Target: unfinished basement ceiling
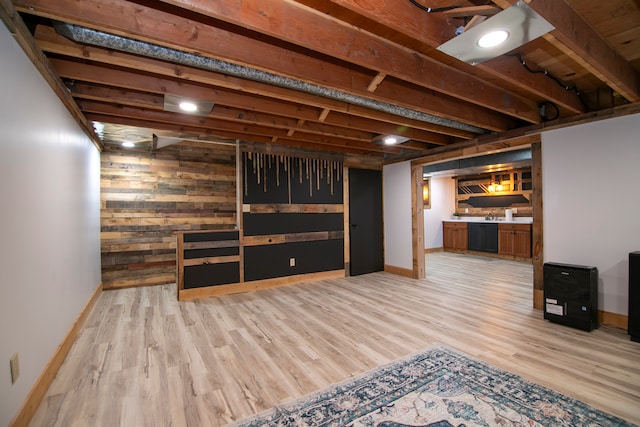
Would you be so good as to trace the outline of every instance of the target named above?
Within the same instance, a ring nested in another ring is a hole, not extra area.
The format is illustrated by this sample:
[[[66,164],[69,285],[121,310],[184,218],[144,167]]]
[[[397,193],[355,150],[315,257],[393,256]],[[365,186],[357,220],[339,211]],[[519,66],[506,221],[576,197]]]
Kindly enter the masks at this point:
[[[456,37],[456,29],[472,24],[511,6],[516,0],[415,0],[422,8],[407,0],[296,0],[191,1],[59,0],[20,0],[2,3],[3,17],[8,26],[24,27],[48,59],[48,67],[62,81],[86,121],[119,130],[103,143],[112,144],[127,126],[142,142],[162,134],[200,140],[243,141],[340,153],[361,154],[389,160],[415,158],[455,147],[466,141],[497,136],[549,122],[583,117],[588,114],[636,104],[640,101],[640,7],[635,0],[531,0],[528,5],[556,29],[504,55],[473,66],[438,51],[437,46]],[[164,110],[167,94],[213,103],[213,109],[206,117]],[[397,135],[409,140],[394,147],[376,143],[385,135]]]

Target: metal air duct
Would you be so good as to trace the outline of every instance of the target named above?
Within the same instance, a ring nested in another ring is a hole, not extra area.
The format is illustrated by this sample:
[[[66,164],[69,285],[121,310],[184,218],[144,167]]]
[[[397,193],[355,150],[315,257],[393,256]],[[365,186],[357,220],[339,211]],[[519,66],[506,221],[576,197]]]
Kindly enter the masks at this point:
[[[311,94],[411,119],[479,134],[487,133],[487,130],[471,125],[443,118],[415,110],[386,103],[328,88],[291,78],[207,57],[107,33],[71,24],[60,22],[54,22],[54,27],[58,33],[76,42],[92,45],[162,60],[242,78]]]

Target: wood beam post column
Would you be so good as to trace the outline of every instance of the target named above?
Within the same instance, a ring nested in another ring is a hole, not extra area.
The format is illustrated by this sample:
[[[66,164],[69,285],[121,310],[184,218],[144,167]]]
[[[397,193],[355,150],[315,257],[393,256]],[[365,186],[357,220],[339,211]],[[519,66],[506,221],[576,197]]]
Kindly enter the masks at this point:
[[[411,165],[411,192],[412,214],[412,238],[413,260],[413,277],[416,279],[424,279],[426,275],[425,270],[424,239],[424,214],[422,192],[422,181],[423,179],[422,166],[418,165]]]
[[[532,238],[533,285],[533,306],[537,309],[543,309],[544,301],[543,263],[544,265],[543,249],[543,203],[542,172],[542,144],[539,140],[531,145],[532,157],[532,170],[533,190],[531,195],[533,211]]]

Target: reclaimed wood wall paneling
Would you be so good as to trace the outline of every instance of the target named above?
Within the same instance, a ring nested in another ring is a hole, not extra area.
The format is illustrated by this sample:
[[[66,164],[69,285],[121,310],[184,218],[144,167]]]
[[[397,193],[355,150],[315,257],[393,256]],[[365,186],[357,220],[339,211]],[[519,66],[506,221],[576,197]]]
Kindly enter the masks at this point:
[[[234,229],[236,223],[236,148],[183,142],[155,152],[138,151],[107,147],[101,158],[101,233],[102,275],[105,289],[171,283],[176,281],[176,231],[188,231]]]

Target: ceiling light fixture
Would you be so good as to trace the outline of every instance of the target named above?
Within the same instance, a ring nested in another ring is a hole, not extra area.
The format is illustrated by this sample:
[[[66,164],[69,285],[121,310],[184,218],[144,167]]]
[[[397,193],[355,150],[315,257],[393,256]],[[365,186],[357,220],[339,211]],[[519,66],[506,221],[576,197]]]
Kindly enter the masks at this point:
[[[208,116],[211,112],[215,103],[209,101],[185,98],[177,95],[169,94],[164,94],[164,110],[171,112],[193,114],[191,115]]]
[[[136,144],[130,141],[123,141],[121,145],[126,148],[134,148]]]
[[[395,135],[380,135],[376,137],[375,137],[372,142],[377,144],[390,145],[394,145],[401,144],[409,140],[409,138],[401,136]]]
[[[198,108],[196,104],[192,102],[188,101],[187,101],[180,102],[179,107],[182,110],[186,112],[190,112],[190,113],[198,111]]]
[[[477,43],[479,47],[484,48],[491,48],[499,45],[503,43],[507,40],[509,36],[509,32],[505,30],[494,30],[484,35],[478,39]]]
[[[532,9],[524,1],[520,0],[515,4],[439,46],[439,50],[451,56],[474,65],[507,53],[551,31],[555,28],[547,21]]]

